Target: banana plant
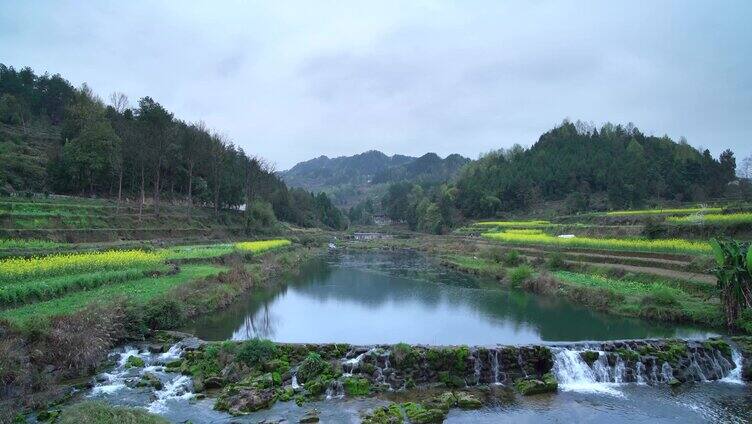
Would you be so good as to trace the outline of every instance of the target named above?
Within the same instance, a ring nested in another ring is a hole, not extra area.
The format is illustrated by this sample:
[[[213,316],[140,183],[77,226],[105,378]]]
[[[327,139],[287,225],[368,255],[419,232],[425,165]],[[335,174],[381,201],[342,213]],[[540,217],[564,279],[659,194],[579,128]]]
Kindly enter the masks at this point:
[[[710,242],[717,266],[712,269],[717,278],[717,286],[726,317],[726,324],[730,329],[734,328],[737,321],[743,310],[752,307],[752,250],[749,243],[740,242],[730,239],[712,239]]]

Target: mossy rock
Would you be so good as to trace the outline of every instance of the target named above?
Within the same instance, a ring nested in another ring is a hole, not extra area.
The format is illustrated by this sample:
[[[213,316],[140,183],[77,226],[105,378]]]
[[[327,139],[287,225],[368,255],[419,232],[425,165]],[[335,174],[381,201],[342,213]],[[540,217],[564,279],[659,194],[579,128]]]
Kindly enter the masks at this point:
[[[364,424],[402,424],[404,420],[404,416],[399,406],[399,405],[393,403],[388,406],[377,408],[364,415],[361,422]]]
[[[144,367],[145,363],[143,359],[137,356],[133,355],[132,355],[127,358],[127,359],[125,363],[125,367],[127,368],[138,367]]]
[[[471,409],[478,409],[482,407],[482,401],[474,395],[469,393],[463,392],[456,393],[457,405],[462,409],[468,410]]]
[[[614,352],[618,354],[622,359],[622,360],[630,362],[636,362],[640,359],[640,355],[636,352],[632,350],[624,348],[619,348],[614,351]]]
[[[176,360],[168,362],[165,366],[168,370],[169,371],[174,371],[174,369],[181,368],[181,367],[183,363],[183,359],[176,359]]]
[[[582,351],[584,352],[580,352],[580,356],[589,366],[593,364],[593,363],[599,359],[600,353],[595,351]]]
[[[731,356],[732,352],[731,346],[725,341],[720,339],[711,339],[703,342],[703,346],[707,349],[712,350],[717,350],[729,358]]]
[[[440,409],[430,409],[418,403],[409,402],[401,404],[401,405],[411,423],[414,424],[443,423],[446,416],[447,412]]]
[[[160,390],[163,388],[163,384],[156,375],[150,372],[145,372],[141,378],[141,379],[137,384],[138,387],[151,387],[156,390]]]
[[[307,392],[308,397],[314,397],[319,395],[325,392],[332,380],[322,376],[320,376],[313,380],[307,381],[303,386]]]
[[[352,377],[344,379],[343,384],[344,389],[345,393],[349,396],[366,396],[370,393],[372,389],[370,381],[363,378],[359,378]]]
[[[553,374],[549,373],[543,375],[541,379],[533,378],[518,379],[515,383],[515,388],[523,395],[531,395],[554,392],[558,389],[558,384]]]
[[[328,374],[330,375],[334,373],[333,367],[317,353],[311,352],[299,366],[297,372],[297,378],[299,382],[304,383],[311,381],[322,375]]]
[[[420,356],[417,350],[410,345],[405,343],[400,343],[393,346],[391,354],[391,358],[395,368],[404,371],[414,368],[418,363]]]

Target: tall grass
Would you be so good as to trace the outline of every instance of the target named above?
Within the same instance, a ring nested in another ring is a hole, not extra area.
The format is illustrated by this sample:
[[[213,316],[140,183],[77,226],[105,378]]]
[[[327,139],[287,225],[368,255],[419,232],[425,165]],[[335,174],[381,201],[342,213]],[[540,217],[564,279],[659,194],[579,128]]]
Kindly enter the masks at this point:
[[[692,214],[700,212],[721,212],[723,208],[717,207],[709,208],[697,207],[692,208],[684,208],[662,209],[629,210],[617,211],[611,211],[606,213],[607,216],[620,216],[643,215],[681,214]]]
[[[752,224],[752,213],[732,213],[730,214],[709,214],[694,216],[693,215],[680,217],[673,216],[667,218],[667,222],[681,225],[700,224],[704,223],[724,225],[745,224]]]
[[[524,234],[504,232],[483,233],[483,237],[507,243],[518,244],[547,245],[566,247],[575,247],[625,251],[663,252],[674,253],[701,254],[710,253],[711,249],[709,243],[678,239],[664,239],[654,240],[634,239],[596,238],[584,237],[564,238],[556,237],[546,234]]]

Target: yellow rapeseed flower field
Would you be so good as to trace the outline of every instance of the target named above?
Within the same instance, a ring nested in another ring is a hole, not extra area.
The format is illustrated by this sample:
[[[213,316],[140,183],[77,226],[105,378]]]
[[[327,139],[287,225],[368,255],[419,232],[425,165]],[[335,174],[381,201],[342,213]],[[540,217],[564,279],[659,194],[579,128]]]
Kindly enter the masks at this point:
[[[752,213],[732,213],[728,214],[709,214],[694,216],[693,215],[680,217],[673,216],[667,218],[667,221],[676,224],[699,224],[703,223],[720,224],[752,224]]]
[[[653,240],[637,239],[594,238],[584,237],[561,238],[542,233],[535,234],[508,232],[483,233],[483,237],[507,243],[543,245],[553,245],[565,247],[576,247],[613,250],[682,253],[702,254],[711,252],[711,247],[707,242],[678,239],[657,239]]]
[[[120,251],[88,252],[84,253],[57,254],[43,257],[19,258],[0,260],[0,283],[19,281],[30,278],[54,276],[76,273],[91,272],[132,268],[132,267],[156,265],[163,261],[163,255],[159,253],[146,252],[141,250],[124,250]]]
[[[258,253],[282,247],[290,245],[292,243],[288,240],[284,239],[274,239],[272,240],[255,241],[247,242],[239,242],[234,245],[236,249],[243,251],[249,251],[253,253]]]

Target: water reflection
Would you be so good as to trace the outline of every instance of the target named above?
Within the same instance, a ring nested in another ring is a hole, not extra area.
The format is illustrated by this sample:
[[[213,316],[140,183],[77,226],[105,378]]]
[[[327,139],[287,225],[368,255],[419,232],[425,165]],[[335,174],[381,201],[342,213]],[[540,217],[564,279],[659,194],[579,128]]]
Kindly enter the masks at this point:
[[[384,253],[366,252],[334,255],[313,260],[306,264],[298,277],[290,278],[281,288],[257,291],[220,313],[194,321],[187,329],[208,340],[241,339],[260,337],[286,342],[345,342],[362,344],[403,342],[434,344],[517,344],[552,341],[599,340],[653,337],[699,337],[705,335],[705,331],[684,327],[678,327],[596,313],[556,298],[535,296],[518,290],[505,289],[496,282],[460,274],[439,266],[429,258],[414,252]]]

